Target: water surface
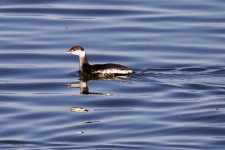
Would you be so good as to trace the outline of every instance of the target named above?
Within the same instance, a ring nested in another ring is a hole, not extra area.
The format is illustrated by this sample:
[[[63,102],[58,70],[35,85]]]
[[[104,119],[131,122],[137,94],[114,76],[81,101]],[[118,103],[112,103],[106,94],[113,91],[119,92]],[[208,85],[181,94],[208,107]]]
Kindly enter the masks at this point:
[[[0,149],[7,149],[157,149],[223,149],[225,145],[225,65],[225,18],[225,3],[221,0],[200,0],[196,1],[188,0],[179,1],[133,0],[105,0],[51,1],[1,0],[0,5],[0,120],[1,127],[0,132]],[[79,68],[78,58],[63,53],[74,45],[81,45],[86,49],[90,63],[119,63],[133,68],[135,72],[130,78],[122,78],[107,80],[95,80],[83,81],[78,72]]]

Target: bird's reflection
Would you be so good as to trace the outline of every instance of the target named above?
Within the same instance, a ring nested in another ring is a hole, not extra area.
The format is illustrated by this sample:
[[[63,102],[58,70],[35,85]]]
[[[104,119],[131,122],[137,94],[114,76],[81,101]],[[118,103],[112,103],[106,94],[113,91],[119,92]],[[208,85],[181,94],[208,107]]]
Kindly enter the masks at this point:
[[[123,79],[127,79],[131,76],[130,75],[126,75],[114,76],[96,77],[94,77],[90,75],[83,73],[80,72],[79,74],[80,76],[80,82],[74,83],[70,83],[66,85],[67,87],[74,88],[80,88],[80,95],[90,95],[88,94],[99,95],[110,96],[114,95],[112,93],[108,93],[94,92],[90,92],[88,86],[88,81],[93,80],[112,80]]]
[[[99,77],[98,78],[91,76],[87,74],[81,73],[79,73],[80,77],[80,82],[75,83],[67,84],[67,87],[72,88],[79,88],[80,90],[80,95],[87,95],[91,94],[98,95],[111,96],[114,94],[110,93],[106,93],[94,92],[90,92],[88,86],[88,81],[93,80],[109,80],[126,79],[130,77],[131,76],[115,76]],[[90,113],[96,110],[91,110],[85,107],[75,106],[68,108],[69,113],[70,112],[77,113]],[[82,125],[85,125],[90,124],[88,125],[95,124],[101,122],[100,120],[91,120],[83,122],[82,121]],[[84,130],[79,130],[81,131],[76,131],[75,134],[84,134],[87,132]]]

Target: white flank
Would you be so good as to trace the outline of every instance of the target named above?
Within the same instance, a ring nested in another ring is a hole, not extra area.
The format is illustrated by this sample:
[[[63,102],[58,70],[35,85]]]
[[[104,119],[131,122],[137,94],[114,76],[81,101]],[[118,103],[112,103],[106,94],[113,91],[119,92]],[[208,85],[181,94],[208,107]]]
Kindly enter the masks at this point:
[[[134,71],[130,70],[125,70],[111,69],[108,69],[104,70],[99,70],[94,73],[107,74],[130,74]]]

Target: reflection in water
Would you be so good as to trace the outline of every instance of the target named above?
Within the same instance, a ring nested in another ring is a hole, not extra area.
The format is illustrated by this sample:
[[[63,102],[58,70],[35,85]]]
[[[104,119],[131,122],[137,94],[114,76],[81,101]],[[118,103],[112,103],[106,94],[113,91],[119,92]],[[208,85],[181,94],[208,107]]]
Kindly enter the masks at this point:
[[[68,110],[68,111],[73,112],[79,112],[83,113],[84,112],[88,112],[88,110],[82,107],[70,107]]]
[[[88,81],[93,80],[114,80],[122,78],[127,78],[131,77],[129,75],[121,76],[115,76],[101,77],[102,78],[98,77],[98,78],[80,72],[80,82],[71,84],[67,84],[66,86],[68,87],[75,88],[80,88],[80,95],[87,95],[91,94],[98,95],[113,96],[113,94],[109,93],[108,93],[89,92],[88,83]],[[90,112],[89,110],[83,107],[79,107],[75,106],[69,108],[68,111],[78,113],[85,113]],[[83,122],[86,124],[94,124],[99,122],[101,122],[97,120],[95,121],[89,121]],[[76,134],[83,134],[86,132],[82,131],[77,131]]]
[[[74,132],[77,134],[84,134],[84,131],[76,131],[78,132]]]
[[[84,123],[88,124],[91,124],[101,122],[99,121],[88,121]]]
[[[87,95],[91,94],[96,95],[113,96],[113,94],[112,93],[108,93],[94,92],[89,92],[88,83],[88,81],[93,80],[114,80],[121,79],[119,78],[125,79],[130,77],[130,75],[118,76],[114,76],[100,77],[96,77],[83,73],[80,72],[80,82],[76,83],[70,83],[66,85],[67,87],[76,88],[80,88],[80,94],[83,95]]]

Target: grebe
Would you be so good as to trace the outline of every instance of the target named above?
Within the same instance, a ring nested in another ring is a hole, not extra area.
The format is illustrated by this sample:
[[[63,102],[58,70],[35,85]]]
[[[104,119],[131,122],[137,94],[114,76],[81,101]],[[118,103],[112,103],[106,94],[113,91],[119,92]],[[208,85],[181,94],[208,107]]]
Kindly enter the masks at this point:
[[[119,64],[98,64],[90,65],[88,62],[88,60],[85,52],[83,47],[79,46],[73,46],[70,50],[66,52],[66,54],[70,54],[75,55],[79,57],[80,65],[80,71],[82,72],[96,76],[109,76],[114,75],[112,76],[123,75],[128,75],[132,73],[133,72],[130,68],[123,66]]]

